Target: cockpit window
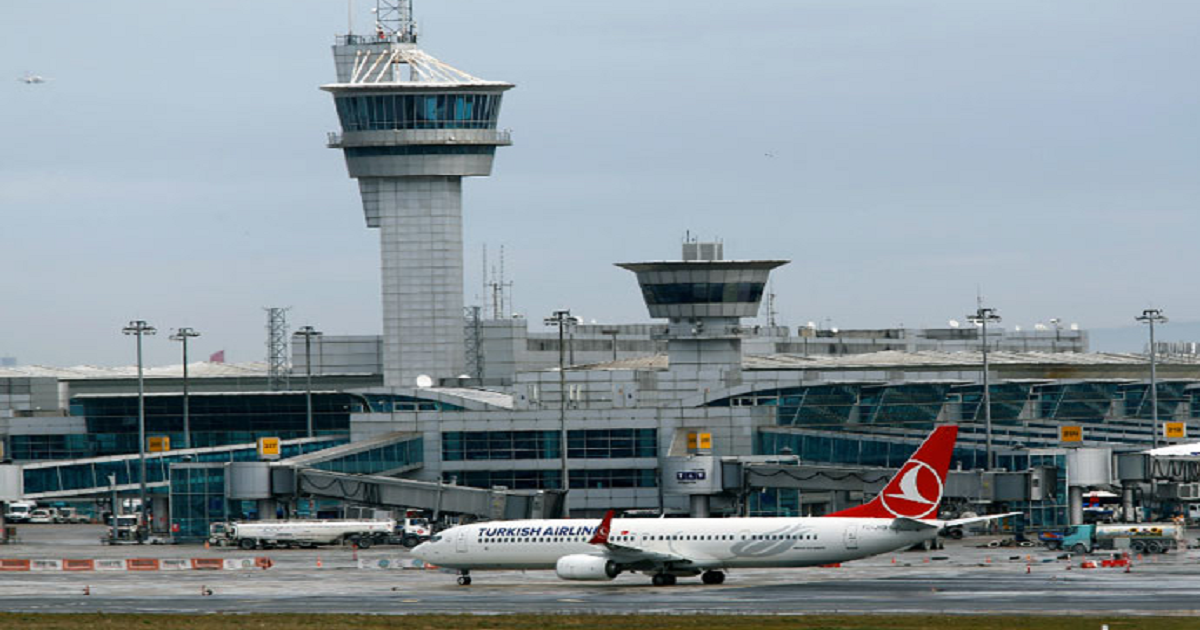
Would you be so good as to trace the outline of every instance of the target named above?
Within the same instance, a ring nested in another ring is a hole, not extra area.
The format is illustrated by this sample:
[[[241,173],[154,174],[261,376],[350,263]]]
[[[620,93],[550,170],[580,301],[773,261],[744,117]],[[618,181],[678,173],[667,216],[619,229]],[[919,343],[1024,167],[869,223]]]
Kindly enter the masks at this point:
[[[439,535],[435,535],[430,538],[430,542],[434,543],[439,542],[442,538],[443,537]]]

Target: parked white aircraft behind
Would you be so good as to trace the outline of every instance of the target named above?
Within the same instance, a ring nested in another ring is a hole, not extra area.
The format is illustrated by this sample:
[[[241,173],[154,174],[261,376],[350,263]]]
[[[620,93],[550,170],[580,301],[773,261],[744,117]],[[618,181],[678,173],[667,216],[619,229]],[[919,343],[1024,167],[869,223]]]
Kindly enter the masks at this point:
[[[626,571],[650,574],[655,586],[674,585],[677,577],[701,575],[704,584],[722,584],[727,568],[808,567],[853,560],[903,549],[933,538],[942,527],[1010,516],[1015,513],[949,521],[936,520],[958,427],[937,427],[874,500],[869,503],[823,517],[779,518],[612,519],[611,510],[600,522],[581,520],[534,520],[479,523],[450,528],[415,548],[412,553],[425,562],[459,571],[459,585],[471,584],[471,570],[555,570],[565,580],[611,580]]]

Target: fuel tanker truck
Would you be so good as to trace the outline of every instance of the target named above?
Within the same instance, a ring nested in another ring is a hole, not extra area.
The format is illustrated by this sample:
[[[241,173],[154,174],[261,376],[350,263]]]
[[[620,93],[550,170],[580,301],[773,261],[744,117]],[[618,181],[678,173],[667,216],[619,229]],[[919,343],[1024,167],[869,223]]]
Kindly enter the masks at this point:
[[[1184,531],[1181,525],[1174,523],[1126,523],[1124,524],[1094,524],[1071,526],[1062,535],[1061,540],[1046,539],[1047,546],[1053,549],[1069,550],[1075,553],[1089,553],[1095,550],[1127,549],[1135,553],[1163,553],[1184,545]]]
[[[235,545],[246,550],[262,547],[312,547],[320,545],[353,543],[360,548],[368,548],[376,542],[384,542],[394,531],[396,524],[394,520],[268,520],[214,524],[211,530],[214,542]]]

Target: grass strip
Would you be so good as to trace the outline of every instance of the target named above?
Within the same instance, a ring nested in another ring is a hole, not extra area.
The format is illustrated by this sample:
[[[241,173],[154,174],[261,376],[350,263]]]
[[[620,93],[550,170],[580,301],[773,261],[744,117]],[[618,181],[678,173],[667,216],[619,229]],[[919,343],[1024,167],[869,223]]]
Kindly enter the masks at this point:
[[[38,614],[0,613],[0,629],[89,630],[155,628],[190,630],[260,629],[327,630],[336,628],[426,630],[577,630],[595,628],[610,630],[696,630],[700,628],[719,628],[723,630],[930,630],[958,629],[991,630],[1099,630],[1104,623],[1111,630],[1193,630],[1200,625],[1200,619],[1185,617],[1029,616],[882,615],[833,616],[829,615],[773,616],[705,615],[392,615],[230,614],[177,615],[173,614]]]

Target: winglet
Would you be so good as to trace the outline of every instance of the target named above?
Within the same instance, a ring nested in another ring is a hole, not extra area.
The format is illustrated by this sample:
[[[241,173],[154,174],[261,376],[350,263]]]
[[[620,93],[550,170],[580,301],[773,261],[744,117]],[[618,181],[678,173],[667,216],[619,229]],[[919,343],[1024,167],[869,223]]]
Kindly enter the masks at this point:
[[[588,542],[594,545],[600,545],[607,544],[611,525],[611,521],[614,515],[614,510],[608,510],[603,518],[594,535]]]

